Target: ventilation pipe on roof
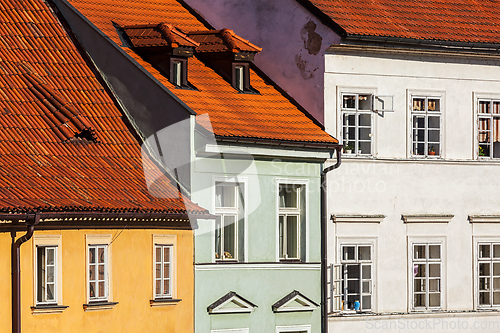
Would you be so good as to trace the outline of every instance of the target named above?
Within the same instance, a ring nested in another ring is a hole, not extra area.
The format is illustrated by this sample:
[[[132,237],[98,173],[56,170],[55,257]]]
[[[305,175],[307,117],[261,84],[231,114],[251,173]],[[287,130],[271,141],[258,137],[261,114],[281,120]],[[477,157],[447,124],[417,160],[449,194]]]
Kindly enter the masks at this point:
[[[28,229],[25,235],[22,236],[16,240],[16,231],[11,232],[12,241],[11,256],[11,270],[12,276],[11,280],[12,286],[12,333],[21,333],[21,299],[20,276],[20,246],[31,238],[34,232],[34,227],[39,221],[39,216],[37,212],[33,215],[30,215],[27,220],[27,225]]]
[[[322,333],[328,333],[328,315],[327,292],[328,292],[327,285],[327,229],[328,218],[327,209],[327,173],[340,167],[341,163],[341,154],[342,146],[338,146],[335,148],[336,152],[336,158],[337,160],[335,164],[324,169],[321,173],[321,300],[322,322]]]

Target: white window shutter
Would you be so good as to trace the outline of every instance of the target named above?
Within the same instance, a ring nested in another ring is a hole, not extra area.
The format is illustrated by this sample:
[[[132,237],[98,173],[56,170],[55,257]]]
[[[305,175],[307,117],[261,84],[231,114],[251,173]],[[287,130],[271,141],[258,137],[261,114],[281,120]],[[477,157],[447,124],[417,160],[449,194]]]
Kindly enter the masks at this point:
[[[327,268],[329,269],[328,294],[327,299],[328,297],[328,302],[329,312],[338,312],[342,310],[342,293],[341,289],[342,279],[342,270],[340,264],[332,264]]]

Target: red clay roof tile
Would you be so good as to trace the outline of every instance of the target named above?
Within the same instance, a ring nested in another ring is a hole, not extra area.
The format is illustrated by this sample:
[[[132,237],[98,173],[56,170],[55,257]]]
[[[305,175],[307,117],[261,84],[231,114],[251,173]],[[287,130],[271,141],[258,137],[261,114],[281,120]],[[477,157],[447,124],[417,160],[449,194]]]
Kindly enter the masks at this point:
[[[251,71],[251,86],[261,94],[241,94],[211,68],[194,56],[188,59],[188,80],[197,90],[177,89],[157,70],[144,60],[133,50],[126,47],[121,48],[198,114],[209,114],[213,130],[216,135],[228,137],[267,139],[288,141],[336,144],[338,141],[325,132],[271,85],[269,84],[255,72]],[[210,41],[222,48],[229,49],[225,42],[221,42],[220,31],[210,31],[176,0],[145,0],[138,2],[126,0],[69,0],[70,3],[118,45],[122,44],[112,21],[122,26],[167,22],[177,29],[184,32],[201,44],[203,34],[210,37]],[[226,30],[237,48],[259,52],[259,48]]]
[[[142,159],[140,147],[121,119],[122,115],[100,85],[57,20],[42,0],[25,0],[18,4],[16,0],[0,0],[0,155],[0,211],[14,212],[40,210],[47,211],[132,211],[183,214],[187,212],[198,214],[206,211],[191,202],[180,199],[178,191],[150,159]],[[143,164],[146,171],[158,180],[156,192],[167,198],[156,197],[149,192],[145,182]],[[82,131],[94,130],[99,142],[80,138]]]
[[[498,0],[379,0],[302,0],[310,3],[326,15],[343,29],[349,35],[394,37],[429,40],[436,40],[475,43],[491,43],[496,44],[500,43],[500,24],[498,18],[500,14],[500,4]]]

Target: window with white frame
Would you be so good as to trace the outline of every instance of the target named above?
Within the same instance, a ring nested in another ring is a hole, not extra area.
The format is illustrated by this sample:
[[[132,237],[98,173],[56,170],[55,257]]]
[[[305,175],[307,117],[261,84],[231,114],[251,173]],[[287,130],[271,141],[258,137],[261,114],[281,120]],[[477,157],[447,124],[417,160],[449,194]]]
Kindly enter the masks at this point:
[[[478,102],[478,156],[485,158],[499,158],[500,156],[500,100],[484,99],[480,99]]]
[[[57,304],[57,285],[58,281],[57,274],[58,267],[57,266],[57,246],[36,246],[36,304]]]
[[[442,154],[441,133],[441,97],[411,96],[411,113],[412,135],[412,141],[411,152],[413,156],[437,157]]]
[[[360,155],[372,155],[372,125],[373,121],[372,102],[372,94],[363,94],[345,93],[341,95],[342,101],[342,121],[343,127],[342,134],[345,154]]]
[[[105,245],[88,245],[88,297],[90,302],[101,301],[108,301],[109,284],[108,277],[108,245],[104,244]]]
[[[339,281],[337,289],[339,299],[340,311],[368,311],[372,310],[373,263],[372,244],[341,244],[340,249],[340,265],[331,268],[339,270],[336,279]]]
[[[173,245],[166,245],[156,244],[155,247],[155,298],[172,298],[172,259]]]
[[[442,246],[438,243],[412,243],[412,263],[413,267],[412,282],[412,300],[413,310],[423,310],[440,309],[442,305],[441,303],[442,295],[441,289],[442,281]]]
[[[232,261],[239,260],[243,260],[244,230],[244,184],[231,182],[215,182],[215,214],[217,217],[215,223],[215,260],[227,260]]]
[[[489,243],[478,243],[478,254],[477,258],[478,268],[477,275],[478,273],[478,308],[492,308],[500,306],[500,243]]]
[[[304,258],[304,254],[305,222],[305,186],[297,184],[279,184],[279,219],[278,223],[279,233],[279,258],[284,260],[289,259],[294,259],[298,260]]]

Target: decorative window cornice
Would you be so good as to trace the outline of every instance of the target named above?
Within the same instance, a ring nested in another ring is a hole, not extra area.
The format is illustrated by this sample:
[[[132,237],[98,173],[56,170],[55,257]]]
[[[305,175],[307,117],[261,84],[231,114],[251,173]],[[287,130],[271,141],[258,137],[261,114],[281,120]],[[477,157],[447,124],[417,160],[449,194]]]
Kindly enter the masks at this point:
[[[454,216],[455,215],[441,215],[425,214],[421,214],[419,215],[402,215],[402,220],[406,223],[449,223]]]
[[[332,219],[334,223],[381,223],[386,216],[384,215],[332,215],[331,218]]]
[[[500,223],[500,215],[469,215],[468,218],[471,224],[472,223]]]

